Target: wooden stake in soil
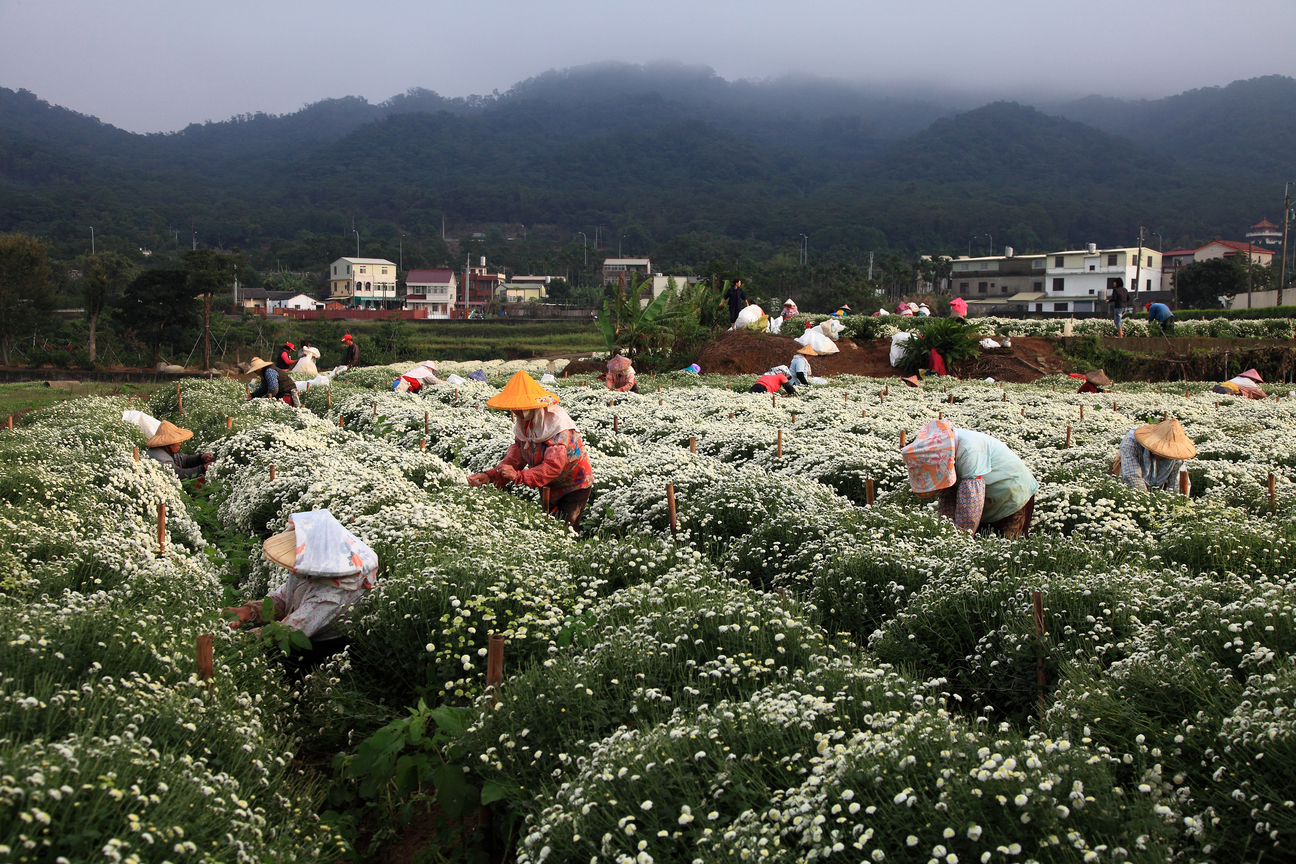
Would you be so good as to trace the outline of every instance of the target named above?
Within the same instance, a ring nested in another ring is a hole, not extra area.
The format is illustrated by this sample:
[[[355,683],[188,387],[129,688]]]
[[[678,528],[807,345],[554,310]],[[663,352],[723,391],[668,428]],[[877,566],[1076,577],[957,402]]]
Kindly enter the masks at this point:
[[[1276,476],[1272,473],[1268,473],[1268,480],[1269,507],[1271,514],[1276,513]]]
[[[1025,410],[1023,406],[1021,409],[1021,417],[1024,418],[1025,416]]]
[[[729,412],[729,420],[733,420],[734,416],[734,412]]]
[[[179,390],[179,386],[177,383],[178,413],[179,415],[183,415],[183,399],[182,395]]]
[[[1041,650],[1041,655],[1037,660],[1037,684],[1039,692],[1039,703],[1042,709],[1045,701],[1046,678],[1042,653],[1044,646],[1044,638],[1045,632],[1043,616],[1042,595],[1040,591],[1034,591],[1032,596],[1034,616],[1037,641]]]
[[[949,394],[948,404],[953,404],[953,393]]]
[[[375,401],[373,404],[373,412],[372,416],[376,418],[376,410],[377,406]]]
[[[614,414],[613,423],[613,430],[616,434],[619,430],[619,421],[618,417]]]
[[[541,500],[542,506],[547,515],[551,510],[551,489],[547,486],[541,488]]]
[[[1079,413],[1081,422],[1084,418],[1084,406],[1080,406]]]
[[[338,420],[339,418],[339,428],[344,428],[344,422],[345,418],[344,415],[340,414]]]
[[[133,447],[133,457],[135,462],[139,462],[139,451],[138,447]]]
[[[1190,399],[1191,393],[1190,395],[1190,391],[1186,390],[1185,393],[1185,398],[1186,400]]]
[[[1002,400],[1005,404],[1008,400],[1007,399],[1006,391],[1003,392],[1003,398]]]
[[[459,399],[459,392],[457,388],[456,388],[454,392],[454,400],[456,404],[458,403]]]
[[[331,385],[327,391],[327,407],[331,408]]]
[[[667,484],[666,489],[669,523],[671,532],[673,537],[677,537],[677,521],[676,504],[673,484]]]
[[[777,394],[772,394],[772,408],[776,407],[776,404]]]
[[[164,502],[159,502],[157,513],[157,535],[159,546],[159,555],[164,557],[165,553],[166,511],[166,506]]]
[[[492,691],[494,698],[498,702],[502,681],[505,636],[493,633],[489,636],[488,644],[487,667],[487,688]]]
[[[424,420],[425,426],[425,435],[427,435],[429,427],[429,412],[425,412],[425,416]]]
[[[783,430],[779,429],[777,432],[776,453],[776,457],[781,459],[783,455]]]
[[[883,395],[888,396],[889,396],[889,383],[888,385],[884,385],[884,388]]]
[[[691,436],[689,440],[689,448],[691,453],[696,453],[696,437]]]
[[[867,478],[865,487],[866,495],[866,503],[869,507],[873,505],[875,496],[874,489],[874,480],[871,478]]]
[[[1179,473],[1179,494],[1186,496],[1189,494],[1189,473],[1185,470],[1181,470]]]
[[[205,683],[209,679],[213,677],[214,671],[213,634],[202,634],[196,638],[196,661],[198,678]]]
[[[906,430],[901,429],[899,434],[900,448],[903,449],[906,445]]]
[[[1071,444],[1072,428],[1071,426],[1066,426],[1066,438],[1065,449],[1070,449]]]
[[[791,421],[794,425],[795,424],[797,415],[796,412],[792,412],[791,417]]]
[[[227,425],[227,430],[232,429],[233,423],[234,418],[231,416],[227,416],[227,420],[226,427]]]
[[[939,411],[938,412],[938,420],[943,420],[943,412]]]
[[[426,447],[426,439],[420,439],[419,446],[421,451],[425,451]]]
[[[269,479],[273,482],[276,478],[276,472],[275,465],[271,464],[269,467]]]

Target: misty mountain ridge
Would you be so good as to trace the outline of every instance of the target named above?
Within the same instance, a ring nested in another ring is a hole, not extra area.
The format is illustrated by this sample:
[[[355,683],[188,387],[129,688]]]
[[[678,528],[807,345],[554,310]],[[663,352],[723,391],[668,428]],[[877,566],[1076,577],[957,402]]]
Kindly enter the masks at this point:
[[[137,135],[42,101],[32,94],[0,89],[0,229],[62,235],[91,218],[144,244],[161,244],[165,224],[195,219],[206,242],[255,247],[292,245],[303,232],[340,232],[354,218],[367,236],[391,236],[399,228],[430,233],[445,215],[451,222],[553,224],[573,232],[600,224],[629,226],[646,251],[681,234],[733,237],[778,245],[807,232],[818,248],[956,248],[986,230],[1021,249],[1087,242],[1126,242],[1138,224],[1152,224],[1169,238],[1237,235],[1240,228],[1274,212],[1272,178],[1296,174],[1293,153],[1273,131],[1296,121],[1296,80],[1272,76],[1150,101],[1122,102],[1097,96],[1042,108],[1000,101],[966,111],[837,82],[793,76],[758,82],[723,80],[710,69],[680,64],[600,64],[538,75],[499,95],[451,99],[418,88],[376,105],[358,97],[324,100],[287,115],[252,114],[163,134]]]

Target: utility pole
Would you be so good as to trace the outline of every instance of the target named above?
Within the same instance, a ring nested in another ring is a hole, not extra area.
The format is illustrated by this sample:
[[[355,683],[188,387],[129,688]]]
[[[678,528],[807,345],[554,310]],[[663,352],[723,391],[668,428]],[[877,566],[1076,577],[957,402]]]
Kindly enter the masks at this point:
[[[583,238],[583,251],[584,265],[587,269],[588,264],[587,247],[588,240],[584,232],[578,232]],[[598,236],[596,232],[596,238]]]
[[[988,256],[993,256],[994,252],[993,235],[988,233],[985,235],[990,239],[990,244],[988,252]]]
[[[356,257],[359,258],[360,256],[360,240],[359,235],[357,230],[353,228],[353,232],[356,238]]]
[[[1139,229],[1138,250],[1138,256],[1136,264],[1136,274],[1134,287],[1136,297],[1141,283],[1141,269],[1143,257],[1142,255],[1144,227],[1140,225]]]
[[[403,233],[399,235],[398,242],[398,271],[403,269],[403,238],[404,234]]]
[[[874,251],[870,251],[868,273],[867,280],[871,282],[872,278],[873,267],[874,259]]]
[[[1280,268],[1280,274],[1276,299],[1276,304],[1280,307],[1283,303],[1283,294],[1286,282],[1286,275],[1288,244],[1288,228],[1291,209],[1290,186],[1290,181],[1285,184],[1285,195],[1283,215],[1283,229],[1281,253],[1282,257]]]

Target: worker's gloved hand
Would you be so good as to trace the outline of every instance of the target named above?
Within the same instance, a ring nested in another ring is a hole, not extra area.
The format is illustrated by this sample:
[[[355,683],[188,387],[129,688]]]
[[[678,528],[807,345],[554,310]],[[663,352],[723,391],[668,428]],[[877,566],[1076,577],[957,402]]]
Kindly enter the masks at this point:
[[[232,619],[228,622],[231,629],[237,630],[244,624],[259,620],[259,604],[254,603],[250,603],[242,606],[232,607],[226,607],[224,611],[226,616],[234,615],[237,619]]]
[[[490,483],[490,479],[487,474],[482,473],[470,475],[467,479],[468,485],[471,487],[476,487]]]
[[[210,452],[206,452],[201,454],[201,458],[204,465],[207,465],[214,461],[214,455]]]
[[[499,470],[501,474],[507,481],[512,482],[517,481],[518,473],[513,466],[505,464],[505,465],[500,466]]]

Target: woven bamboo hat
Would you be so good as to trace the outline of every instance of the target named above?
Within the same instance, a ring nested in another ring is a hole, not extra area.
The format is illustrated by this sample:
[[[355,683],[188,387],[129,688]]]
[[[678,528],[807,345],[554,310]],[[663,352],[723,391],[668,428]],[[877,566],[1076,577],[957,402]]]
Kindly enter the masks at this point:
[[[291,528],[279,534],[274,535],[263,542],[263,551],[267,559],[274,563],[291,570],[295,567],[296,555],[296,545],[295,528]]]
[[[805,345],[798,349],[795,353],[810,356],[819,356],[819,353],[810,345]]]
[[[1085,373],[1084,377],[1087,381],[1095,385],[1099,385],[1104,386],[1111,385],[1111,380],[1102,369],[1098,369]]]
[[[1137,427],[1134,433],[1136,441],[1158,457],[1181,460],[1194,458],[1197,452],[1195,446],[1177,419],[1171,418],[1154,425],[1150,424]]]
[[[487,401],[487,407],[504,410],[526,410],[546,407],[558,404],[559,400],[558,396],[546,390],[523,370],[519,370],[501,392]]]
[[[179,443],[189,439],[193,436],[192,431],[178,427],[168,421],[162,421],[153,436],[146,441],[146,448],[156,448]]]
[[[1243,377],[1248,378],[1258,383],[1263,383],[1263,379],[1260,374],[1254,367],[1241,373],[1238,377]]]
[[[262,359],[258,357],[253,357],[249,365],[248,374],[253,374],[258,372],[262,369],[271,366],[271,362]]]

